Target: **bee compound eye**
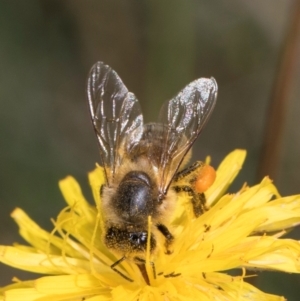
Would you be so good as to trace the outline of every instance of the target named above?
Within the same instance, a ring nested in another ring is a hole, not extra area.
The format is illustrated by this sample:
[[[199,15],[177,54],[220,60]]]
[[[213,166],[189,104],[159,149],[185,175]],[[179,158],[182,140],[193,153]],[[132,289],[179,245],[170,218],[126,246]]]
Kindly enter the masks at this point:
[[[146,242],[147,240],[147,233],[146,232],[142,232],[141,236],[141,240],[142,242]]]
[[[130,233],[129,236],[130,241],[135,244],[145,244],[147,241],[147,232],[133,232],[135,233]]]
[[[136,233],[130,233],[129,236],[131,241],[137,241],[139,237]]]

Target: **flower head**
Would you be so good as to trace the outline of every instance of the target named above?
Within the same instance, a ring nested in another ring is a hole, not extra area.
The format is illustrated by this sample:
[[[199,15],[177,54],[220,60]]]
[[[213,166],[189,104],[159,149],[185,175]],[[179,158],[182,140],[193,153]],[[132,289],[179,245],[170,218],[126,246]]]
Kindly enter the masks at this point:
[[[50,233],[42,229],[20,209],[13,211],[12,216],[19,226],[21,236],[31,245],[0,246],[0,261],[13,267],[46,275],[31,281],[16,281],[0,290],[0,300],[43,300],[91,300],[183,300],[284,300],[284,298],[264,293],[245,281],[245,278],[255,274],[247,270],[264,269],[296,273],[300,273],[300,243],[294,240],[281,238],[289,228],[294,227],[300,223],[300,195],[285,197],[281,197],[270,179],[266,177],[259,184],[252,187],[244,185],[236,194],[224,194],[242,166],[246,153],[241,150],[236,150],[228,155],[218,168],[216,181],[205,193],[209,210],[197,218],[194,218],[188,195],[181,193],[175,211],[171,218],[172,232],[175,236],[171,254],[166,254],[162,247],[152,256],[147,249],[146,271],[151,285],[147,284],[137,265],[127,260],[122,261],[118,266],[118,271],[134,281],[132,283],[110,268],[119,258],[106,248],[102,240],[103,232],[100,191],[100,187],[105,182],[102,169],[98,167],[88,175],[96,205],[92,206],[87,202],[74,178],[68,177],[58,183],[68,205],[58,216],[54,222],[54,230]],[[225,272],[238,267],[241,271],[239,276],[231,276]],[[151,218],[148,219],[149,229],[151,225]]]

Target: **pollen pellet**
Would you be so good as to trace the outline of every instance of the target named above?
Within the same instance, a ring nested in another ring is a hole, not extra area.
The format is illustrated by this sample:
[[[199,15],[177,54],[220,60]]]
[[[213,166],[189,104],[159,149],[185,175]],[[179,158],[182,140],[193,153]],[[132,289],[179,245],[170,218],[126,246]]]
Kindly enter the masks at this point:
[[[195,183],[195,190],[199,193],[201,193],[207,190],[214,182],[216,177],[216,173],[214,169],[214,168],[209,165],[205,165],[201,170]]]

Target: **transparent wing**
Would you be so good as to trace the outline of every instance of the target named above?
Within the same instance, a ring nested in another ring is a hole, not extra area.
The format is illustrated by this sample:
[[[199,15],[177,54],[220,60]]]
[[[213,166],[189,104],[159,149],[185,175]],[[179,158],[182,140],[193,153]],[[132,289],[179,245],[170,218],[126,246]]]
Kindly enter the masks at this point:
[[[198,136],[213,110],[216,102],[218,89],[217,84],[214,78],[208,79],[204,78],[200,78],[187,85],[175,98],[164,104],[160,112],[159,121],[162,125],[163,137],[163,146],[161,150],[159,169],[159,188],[162,193],[166,193],[169,186],[182,161]]]
[[[143,118],[138,101],[133,93],[129,92],[116,72],[102,62],[97,62],[92,68],[89,75],[87,85],[87,93],[90,112],[92,121],[99,144],[100,148],[100,153],[105,171],[107,180],[109,185],[121,163],[122,155],[122,149],[124,149],[125,138],[134,131],[135,135],[131,139],[132,143],[139,140],[143,130]]]

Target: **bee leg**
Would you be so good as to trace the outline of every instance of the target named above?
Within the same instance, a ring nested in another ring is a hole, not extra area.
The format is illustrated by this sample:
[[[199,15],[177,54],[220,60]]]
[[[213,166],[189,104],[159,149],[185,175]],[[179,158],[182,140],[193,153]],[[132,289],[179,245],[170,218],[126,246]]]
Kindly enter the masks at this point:
[[[187,194],[193,198],[191,200],[192,204],[194,213],[196,217],[198,217],[206,211],[207,211],[207,209],[205,205],[206,203],[206,199],[204,193],[196,193],[192,188],[192,187],[185,185],[187,186],[174,186],[174,190],[178,193],[180,192],[184,192],[189,193]]]
[[[114,268],[126,259],[126,257],[124,256],[118,260],[110,266],[112,270],[113,270],[125,279],[131,282],[133,282],[133,280],[118,270],[119,269]]]
[[[103,193],[104,185],[101,185],[100,190],[100,197],[102,197]]]
[[[204,163],[200,161],[197,161],[190,166],[176,173],[174,177],[173,181],[178,181],[183,178],[189,175],[194,172],[200,167],[204,165]]]
[[[172,253],[169,249],[169,248],[172,243],[174,239],[174,237],[170,232],[166,226],[162,224],[158,224],[157,226],[156,224],[157,229],[163,234],[166,239],[165,244],[166,250],[166,254],[170,254]]]
[[[134,257],[135,261],[137,261],[141,262],[140,264],[136,263],[141,272],[142,275],[145,281],[148,285],[150,285],[150,281],[148,276],[145,264],[146,264],[146,260],[143,259],[138,257]],[[154,262],[151,261],[149,262],[152,268],[153,276],[155,280],[156,278],[156,271]]]
[[[208,207],[206,205],[206,198],[204,193],[196,193],[197,196],[200,204],[201,212],[200,214],[202,214],[206,211],[208,211]],[[199,216],[198,214],[197,218]]]

